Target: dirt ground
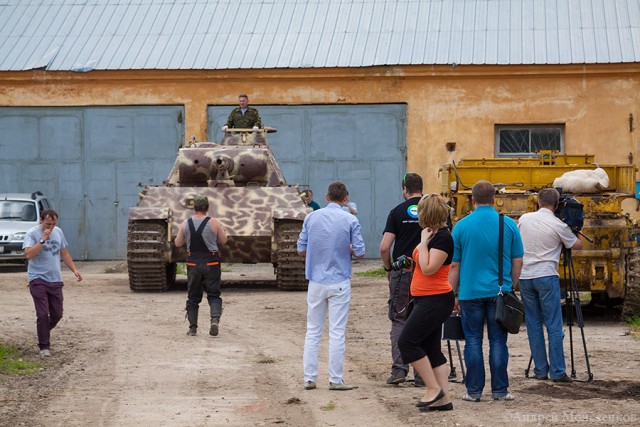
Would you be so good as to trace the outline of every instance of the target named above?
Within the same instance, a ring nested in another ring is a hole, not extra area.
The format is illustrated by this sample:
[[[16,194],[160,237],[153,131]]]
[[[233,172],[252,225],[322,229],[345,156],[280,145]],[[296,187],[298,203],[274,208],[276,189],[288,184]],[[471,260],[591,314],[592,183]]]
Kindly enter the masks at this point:
[[[386,316],[387,285],[384,279],[353,277],[352,301],[347,333],[346,380],[359,388],[349,392],[329,391],[326,373],[327,349],[325,336],[321,353],[321,373],[318,390],[304,391],[302,382],[302,356],[305,331],[306,295],[302,292],[283,292],[276,290],[271,265],[225,265],[223,296],[225,309],[218,338],[208,336],[207,302],[200,312],[201,329],[196,337],[186,336],[188,326],[184,318],[186,279],[179,277],[177,288],[166,293],[133,293],[129,289],[126,271],[122,262],[78,262],[86,280],[77,285],[69,271],[65,270],[65,316],[52,334],[52,357],[43,360],[44,367],[38,375],[0,379],[0,426],[243,426],[264,425],[319,426],[471,425],[480,426],[511,425],[640,425],[640,339],[628,334],[628,328],[613,314],[587,311],[585,332],[594,381],[562,385],[525,378],[524,371],[530,358],[525,330],[509,337],[511,391],[517,398],[512,402],[491,401],[489,382],[481,403],[462,402],[463,384],[451,383],[455,411],[440,413],[420,413],[414,405],[422,392],[408,383],[396,387],[384,385],[390,370],[389,322]],[[23,271],[3,268],[0,273],[0,341],[17,345],[28,359],[37,359],[35,313]],[[586,377],[585,361],[578,329],[574,328],[577,377]],[[355,271],[366,271],[379,265],[378,261],[359,261],[354,264]],[[462,376],[454,345],[454,361],[458,377]],[[250,280],[240,286],[238,280]]]

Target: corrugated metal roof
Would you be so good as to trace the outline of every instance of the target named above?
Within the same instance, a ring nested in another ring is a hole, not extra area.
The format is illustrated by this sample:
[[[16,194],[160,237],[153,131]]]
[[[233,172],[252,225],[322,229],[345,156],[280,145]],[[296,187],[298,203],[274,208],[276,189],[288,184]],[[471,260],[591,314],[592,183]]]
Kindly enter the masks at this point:
[[[0,71],[38,69],[76,71],[130,69],[230,69],[360,67],[384,65],[433,64],[563,64],[640,62],[640,0],[1,0],[0,5]]]

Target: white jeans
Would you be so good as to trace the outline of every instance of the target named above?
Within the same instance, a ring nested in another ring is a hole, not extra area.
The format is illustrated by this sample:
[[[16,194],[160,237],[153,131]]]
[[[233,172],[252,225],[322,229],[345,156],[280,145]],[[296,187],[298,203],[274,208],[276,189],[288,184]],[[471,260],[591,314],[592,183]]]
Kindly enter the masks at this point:
[[[308,289],[308,304],[307,327],[303,359],[304,371],[304,380],[316,382],[318,374],[318,353],[328,309],[329,315],[329,381],[333,383],[343,383],[343,357],[345,350],[345,331],[347,323],[351,292],[350,281],[332,285],[325,285],[310,281]]]

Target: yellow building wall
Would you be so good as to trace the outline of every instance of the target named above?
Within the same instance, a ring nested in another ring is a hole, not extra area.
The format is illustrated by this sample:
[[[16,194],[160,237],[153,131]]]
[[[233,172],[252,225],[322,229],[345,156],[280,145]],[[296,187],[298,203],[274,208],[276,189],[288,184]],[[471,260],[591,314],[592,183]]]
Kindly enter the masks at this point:
[[[494,125],[499,124],[565,124],[565,150],[570,153],[594,153],[599,163],[637,163],[640,158],[640,64],[609,64],[605,65],[531,66],[420,66],[376,67],[361,69],[325,69],[204,71],[96,71],[84,73],[34,71],[0,73],[0,106],[185,105],[185,136],[205,140],[207,135],[207,106],[236,104],[238,93],[248,93],[252,104],[286,104],[290,105],[407,103],[407,170],[423,174],[428,192],[439,192],[438,168],[441,164],[467,157],[494,157]],[[448,142],[456,142],[455,151],[449,153],[444,146]],[[630,113],[634,119],[632,132],[629,121]]]

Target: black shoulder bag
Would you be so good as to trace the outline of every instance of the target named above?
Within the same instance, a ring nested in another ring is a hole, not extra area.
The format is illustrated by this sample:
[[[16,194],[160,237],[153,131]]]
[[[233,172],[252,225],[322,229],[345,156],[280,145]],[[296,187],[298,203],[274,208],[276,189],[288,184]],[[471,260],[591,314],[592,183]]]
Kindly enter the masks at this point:
[[[409,300],[406,304],[401,310],[397,311],[396,306],[402,281],[401,279],[404,269],[400,270],[401,276],[396,284],[391,300],[389,302],[389,318],[392,319],[393,317],[392,315],[393,313],[401,315],[401,317],[408,318],[411,313],[413,309],[414,304],[414,300],[409,292],[408,296]],[[415,262],[412,261],[412,268],[410,273],[412,277],[415,266]]]
[[[520,326],[524,318],[524,304],[519,300],[514,291],[510,292],[503,292],[502,288],[503,278],[503,257],[504,235],[504,215],[500,213],[499,220],[499,258],[498,262],[499,268],[499,292],[496,298],[496,307],[495,320],[507,333],[516,334],[519,332]]]

